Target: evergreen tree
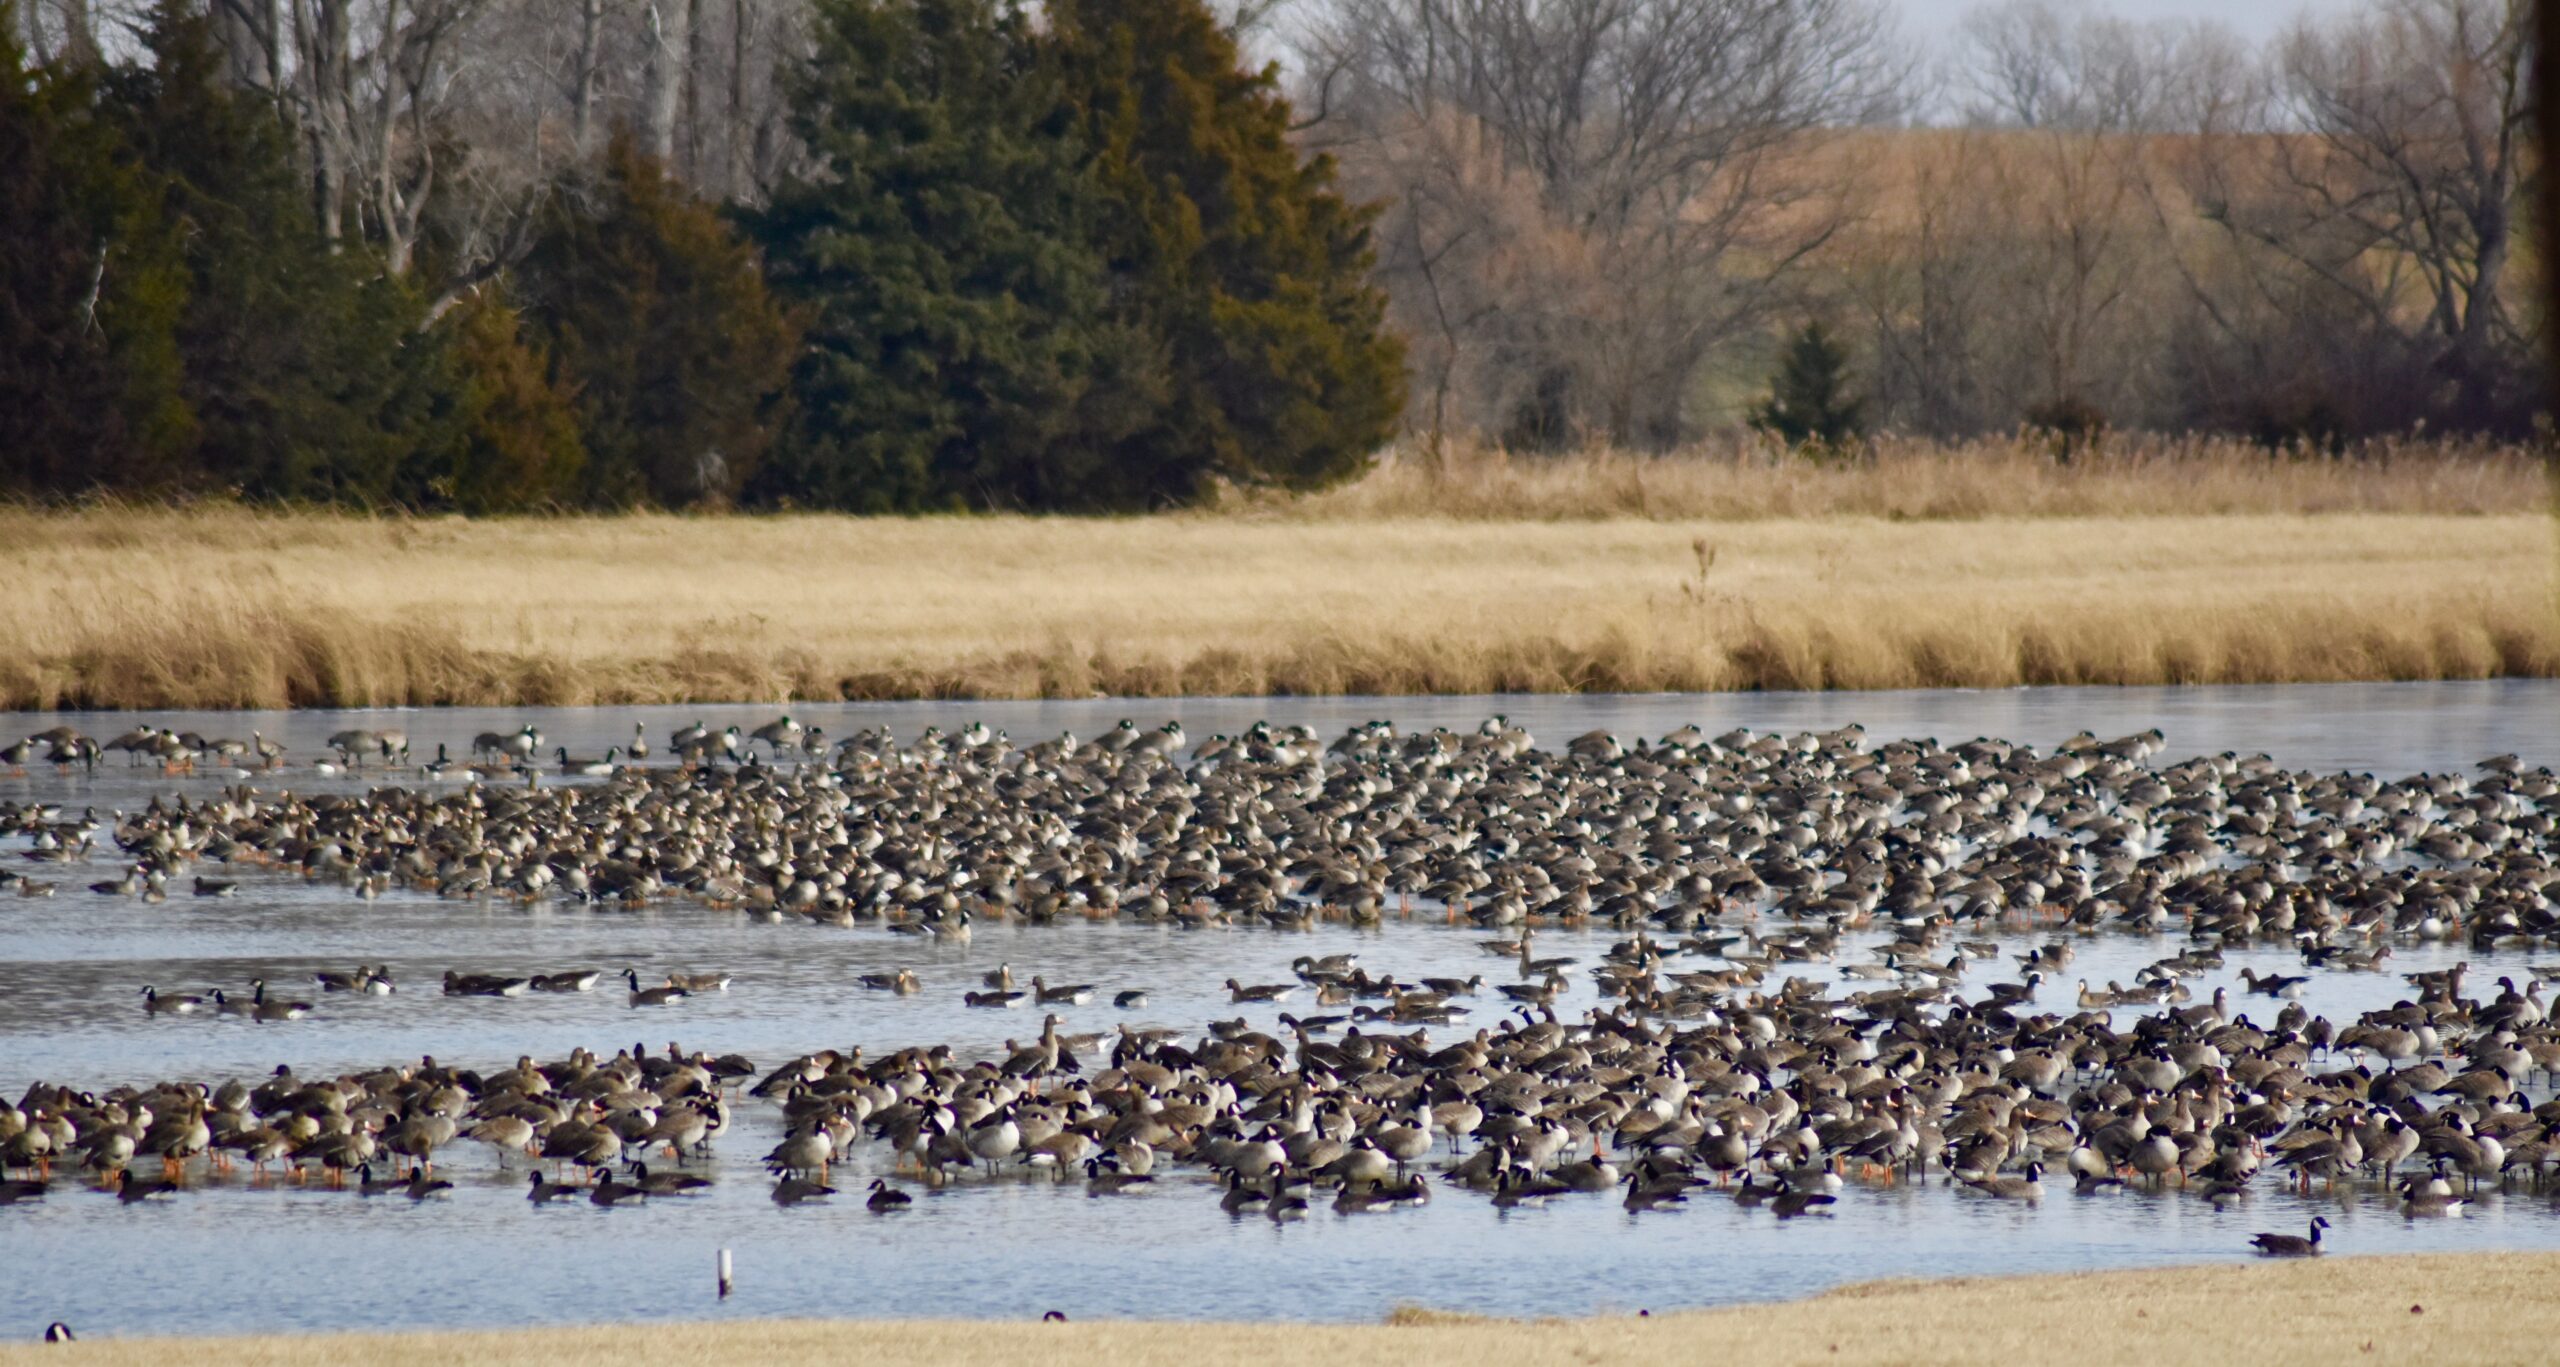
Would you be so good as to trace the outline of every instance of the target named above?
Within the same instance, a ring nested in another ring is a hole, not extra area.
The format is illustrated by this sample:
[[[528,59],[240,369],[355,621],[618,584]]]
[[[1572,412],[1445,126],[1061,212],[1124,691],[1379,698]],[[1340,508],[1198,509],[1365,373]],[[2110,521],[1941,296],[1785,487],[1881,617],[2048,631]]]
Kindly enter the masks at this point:
[[[272,103],[229,86],[209,19],[183,0],[161,0],[143,34],[148,60],[121,66],[108,77],[100,106],[148,177],[156,217],[180,236],[187,287],[175,337],[194,437],[188,456],[189,484],[235,489],[249,497],[365,503],[400,499],[404,470],[450,461],[456,433],[441,416],[451,405],[440,389],[451,382],[440,334],[422,332],[423,308],[406,282],[383,279],[379,261],[359,250],[332,253],[320,238],[286,127]]]
[[[0,0],[0,429],[0,488],[33,494],[148,488],[178,479],[193,428],[183,395],[176,328],[188,291],[174,228],[157,217],[151,176],[135,165],[116,127],[98,116],[94,78],[85,66],[29,70],[17,38],[21,30],[16,4]]]
[[[749,493],[758,499],[874,511],[1015,503],[1049,506],[1091,502],[1084,489],[1117,433],[1150,405],[1123,397],[1147,367],[1142,347],[1107,327],[1102,271],[1086,244],[1087,197],[1057,115],[1054,73],[1039,61],[1023,13],[1005,0],[820,0],[813,15],[815,54],[799,77],[793,126],[822,166],[821,175],[784,186],[749,220],[776,291],[805,305],[810,331],[794,373],[795,419]]]
[[[1752,411],[1751,425],[1776,434],[1794,446],[1840,447],[1863,432],[1863,403],[1851,395],[1848,376],[1849,354],[1818,321],[1810,321],[1794,335],[1783,352],[1769,398]]]
[[[1290,113],[1272,70],[1244,71],[1234,39],[1200,0],[1051,0],[1048,28],[1070,111],[1089,151],[1087,170],[1105,196],[1099,241],[1124,318],[1155,338],[1168,367],[1163,410],[1114,452],[1111,502],[1135,505],[1187,500],[1213,475],[1306,489],[1353,474],[1391,434],[1404,400],[1401,345],[1381,330],[1385,296],[1368,283],[1370,211],[1349,205],[1336,191],[1330,158],[1301,159],[1287,137]]]
[[[574,390],[586,448],[585,501],[603,507],[647,503],[670,507],[731,501],[754,474],[774,436],[798,345],[798,326],[766,289],[755,254],[713,207],[692,197],[623,134],[613,139],[595,176],[557,185],[543,208],[534,245],[514,274],[530,322],[548,345],[561,384]]]

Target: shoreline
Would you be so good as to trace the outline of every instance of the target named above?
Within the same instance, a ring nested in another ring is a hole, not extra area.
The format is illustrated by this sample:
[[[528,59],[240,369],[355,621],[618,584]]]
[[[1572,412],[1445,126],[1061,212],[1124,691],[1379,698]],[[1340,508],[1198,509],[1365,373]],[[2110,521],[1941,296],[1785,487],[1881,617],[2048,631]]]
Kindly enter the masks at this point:
[[[1456,520],[675,518],[399,522],[310,515],[128,509],[0,516],[0,572],[43,589],[0,604],[0,710],[223,710],[313,707],[555,706],[1120,697],[1632,693],[2342,682],[2560,676],[2560,531],[2549,516],[2362,513],[1897,521],[1859,516],[1746,522]]]
[[[624,1367],[745,1360],[765,1367],[862,1357],[903,1362],[1178,1367],[1229,1362],[1478,1367],[1488,1361],[1654,1364],[1707,1352],[1757,1363],[1930,1363],[2054,1361],[2170,1367],[2185,1363],[2518,1362],[2540,1359],[2560,1332],[2559,1253],[2482,1252],[2198,1264],[2135,1270],[1853,1283],[1804,1299],[1648,1315],[1524,1321],[1417,1310],[1396,1311],[1385,1324],[969,1321],[736,1321],[429,1332],[95,1339],[67,1347],[24,1342],[0,1346],[0,1361],[158,1364],[177,1358],[252,1363],[603,1363]],[[2056,1354],[2056,1333],[2071,1335],[2068,1355]]]

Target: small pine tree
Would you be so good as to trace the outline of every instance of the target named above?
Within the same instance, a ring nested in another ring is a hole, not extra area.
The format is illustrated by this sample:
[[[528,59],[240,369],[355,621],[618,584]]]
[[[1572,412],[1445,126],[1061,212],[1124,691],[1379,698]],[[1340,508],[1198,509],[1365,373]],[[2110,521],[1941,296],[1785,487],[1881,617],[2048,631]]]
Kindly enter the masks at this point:
[[[490,288],[454,308],[439,326],[452,335],[460,441],[449,469],[428,483],[434,502],[468,514],[526,511],[577,499],[584,457],[573,403],[554,386],[546,358],[523,337],[519,316],[500,290]]]
[[[1835,341],[1819,321],[1810,321],[1792,337],[1782,354],[1769,398],[1751,411],[1751,426],[1777,435],[1793,446],[1837,448],[1863,434],[1863,403],[1850,393],[1847,349]]]
[[[767,290],[754,252],[714,207],[691,196],[625,133],[614,137],[594,175],[555,185],[541,211],[533,246],[513,277],[529,325],[548,348],[560,382],[576,393],[586,452],[585,501],[598,506],[720,504],[733,500],[761,463],[775,433],[799,339],[798,324]]]

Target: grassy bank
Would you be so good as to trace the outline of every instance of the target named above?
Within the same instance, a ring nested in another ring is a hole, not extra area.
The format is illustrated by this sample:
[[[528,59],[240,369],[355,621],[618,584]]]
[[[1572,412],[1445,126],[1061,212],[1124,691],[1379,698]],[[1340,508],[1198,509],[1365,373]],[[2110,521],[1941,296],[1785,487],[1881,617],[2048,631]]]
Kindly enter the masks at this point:
[[[2037,1362],[2178,1367],[2182,1364],[2511,1363],[2545,1360],[2560,1329],[2560,1299],[2547,1294],[2560,1254],[2477,1254],[2360,1258],[2026,1278],[1864,1283],[1802,1301],[1701,1312],[1525,1323],[1406,1312],[1382,1326],[1115,1323],[789,1322],[447,1333],[106,1342],[0,1348],[0,1363],[154,1364],[195,1360],[266,1364],[612,1364],[616,1367],[743,1362],[766,1367],[860,1359],[919,1364],[1051,1364],[1062,1367],[1209,1367],[1230,1363],[1405,1367],[1571,1361],[1595,1366],[1704,1360],[1823,1364]]]
[[[1896,687],[2430,678],[2560,674],[2552,519],[2544,515],[2331,514],[1894,521],[1855,517],[1738,521],[1189,517],[1142,519],[615,518],[468,522],[208,510],[0,514],[0,570],[18,590],[0,601],[0,704],[7,708],[620,703],[751,699]]]

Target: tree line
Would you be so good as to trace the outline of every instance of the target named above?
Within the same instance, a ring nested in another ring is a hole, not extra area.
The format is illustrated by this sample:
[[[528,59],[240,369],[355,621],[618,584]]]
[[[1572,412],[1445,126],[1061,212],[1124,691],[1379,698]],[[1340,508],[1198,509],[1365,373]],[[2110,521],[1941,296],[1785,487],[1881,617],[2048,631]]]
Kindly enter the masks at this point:
[[[2253,46],[2214,24],[2125,21],[2084,0],[1989,0],[1937,51],[1917,57],[1881,0],[1044,0],[0,0],[0,492],[183,494],[435,509],[718,507],[1143,509],[1186,503],[1225,483],[1308,489],[1351,475],[1391,440],[1668,449],[1747,422],[1832,445],[1866,427],[1958,438],[2027,426],[2221,431],[2299,447],[2416,428],[2524,435],[2548,412],[2524,216],[2539,161],[2527,138],[2526,0],[2379,0]]]
[[[1305,89],[1324,103],[1309,144],[1334,151],[1352,194],[1385,205],[1375,234],[1392,323],[1410,343],[1413,430],[1489,436],[1517,449],[1592,442],[1667,447],[1768,409],[1768,377],[1802,365],[1808,332],[1837,348],[1866,424],[1933,437],[2111,426],[2241,434],[2278,446],[2328,446],[2412,428],[2525,435],[2547,410],[2533,259],[2522,231],[2540,161],[2529,141],[2528,0],[2374,0],[2253,44],[2215,22],[2134,21],[2087,0],[1987,0],[1936,50],[1915,57],[1878,0],[1326,0],[1298,45]]]
[[[457,509],[798,506],[877,512],[969,507],[1139,510],[1191,501],[1217,480],[1306,489],[1345,476],[1391,435],[1402,403],[1402,362],[1369,274],[1368,211],[1338,193],[1331,160],[1297,150],[1273,76],[1241,67],[1231,32],[1196,0],[1050,0],[1037,23],[1008,0],[818,0],[802,12],[773,144],[792,149],[750,195],[719,204],[686,183],[673,114],[698,90],[652,75],[628,109],[610,109],[592,53],[571,68],[569,114],[511,193],[481,171],[451,90],[473,74],[452,52],[479,6],[391,0],[256,5],[159,0],[131,24],[129,53],[71,41],[31,58],[21,14],[0,0],[0,403],[9,425],[0,483],[30,494],[226,492],[254,499]],[[584,7],[592,43],[605,6]]]

